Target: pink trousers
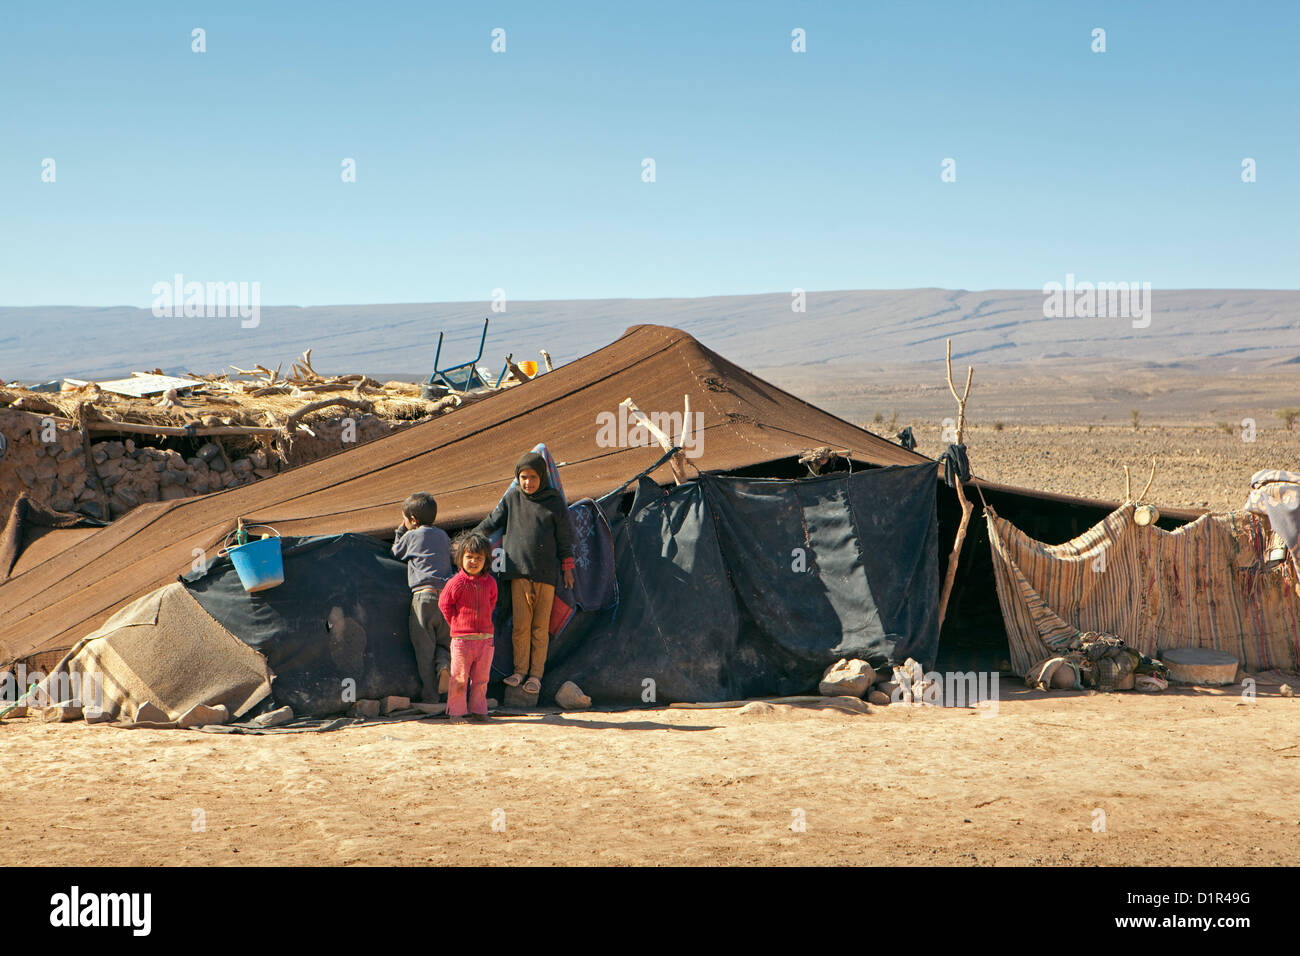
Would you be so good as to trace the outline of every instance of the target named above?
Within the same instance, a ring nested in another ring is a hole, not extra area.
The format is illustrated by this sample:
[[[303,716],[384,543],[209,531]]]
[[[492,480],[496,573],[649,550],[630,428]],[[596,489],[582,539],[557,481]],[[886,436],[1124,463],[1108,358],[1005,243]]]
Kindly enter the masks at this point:
[[[487,715],[487,687],[494,650],[492,637],[470,639],[453,637],[451,641],[451,653],[450,676],[446,712],[449,717],[464,716],[467,712],[467,691],[468,695],[468,713]]]

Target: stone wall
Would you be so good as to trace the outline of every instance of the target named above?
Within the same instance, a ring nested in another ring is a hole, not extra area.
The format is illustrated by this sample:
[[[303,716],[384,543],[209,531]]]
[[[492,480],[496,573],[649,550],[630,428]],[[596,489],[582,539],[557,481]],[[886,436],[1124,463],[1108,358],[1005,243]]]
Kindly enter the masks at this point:
[[[276,474],[274,455],[262,447],[250,447],[248,441],[228,441],[229,464],[215,441],[172,441],[165,444],[194,447],[193,453],[187,456],[172,448],[149,445],[149,436],[93,441],[91,451],[95,474],[88,474],[80,432],[62,427],[54,429],[53,441],[42,441],[41,416],[0,409],[0,430],[5,436],[5,450],[0,462],[0,525],[20,493],[26,491],[32,499],[58,511],[115,519],[144,502],[177,499],[231,488]],[[406,423],[389,422],[372,415],[360,415],[346,429],[341,418],[310,423],[316,438],[301,432],[292,445],[292,464],[302,464],[387,434]],[[109,515],[100,514],[101,489],[108,500]],[[351,445],[344,442],[345,435],[356,443]]]

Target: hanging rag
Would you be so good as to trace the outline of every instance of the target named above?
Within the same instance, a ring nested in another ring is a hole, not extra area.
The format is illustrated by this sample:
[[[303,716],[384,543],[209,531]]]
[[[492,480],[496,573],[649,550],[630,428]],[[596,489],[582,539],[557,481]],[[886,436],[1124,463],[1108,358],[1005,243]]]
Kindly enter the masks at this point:
[[[970,470],[966,447],[964,444],[950,444],[939,460],[943,463],[945,482],[950,487],[955,488],[958,479],[964,482],[970,480]]]

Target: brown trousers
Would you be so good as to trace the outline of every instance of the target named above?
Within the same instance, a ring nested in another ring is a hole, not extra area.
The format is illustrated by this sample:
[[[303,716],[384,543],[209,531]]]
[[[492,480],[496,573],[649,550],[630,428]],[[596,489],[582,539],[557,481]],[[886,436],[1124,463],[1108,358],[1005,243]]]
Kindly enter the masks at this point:
[[[514,672],[539,678],[543,676],[549,641],[549,623],[555,590],[554,586],[520,578],[511,579],[511,588],[513,621],[512,636]]]

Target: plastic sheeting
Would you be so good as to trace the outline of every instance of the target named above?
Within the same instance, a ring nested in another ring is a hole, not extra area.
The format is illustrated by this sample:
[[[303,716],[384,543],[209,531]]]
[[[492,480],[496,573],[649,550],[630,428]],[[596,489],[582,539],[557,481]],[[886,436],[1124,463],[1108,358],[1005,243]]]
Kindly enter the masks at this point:
[[[543,684],[543,699],[571,679],[598,702],[623,704],[721,700],[805,692],[814,687],[827,667],[842,657],[858,657],[876,665],[914,657],[929,669],[937,652],[938,557],[933,465],[872,470],[796,481],[705,476],[665,492],[646,478],[640,481],[627,514],[619,514],[619,499],[602,500],[613,531],[620,600],[616,611],[581,615],[552,643]],[[509,635],[499,628],[494,672],[509,666]]]

